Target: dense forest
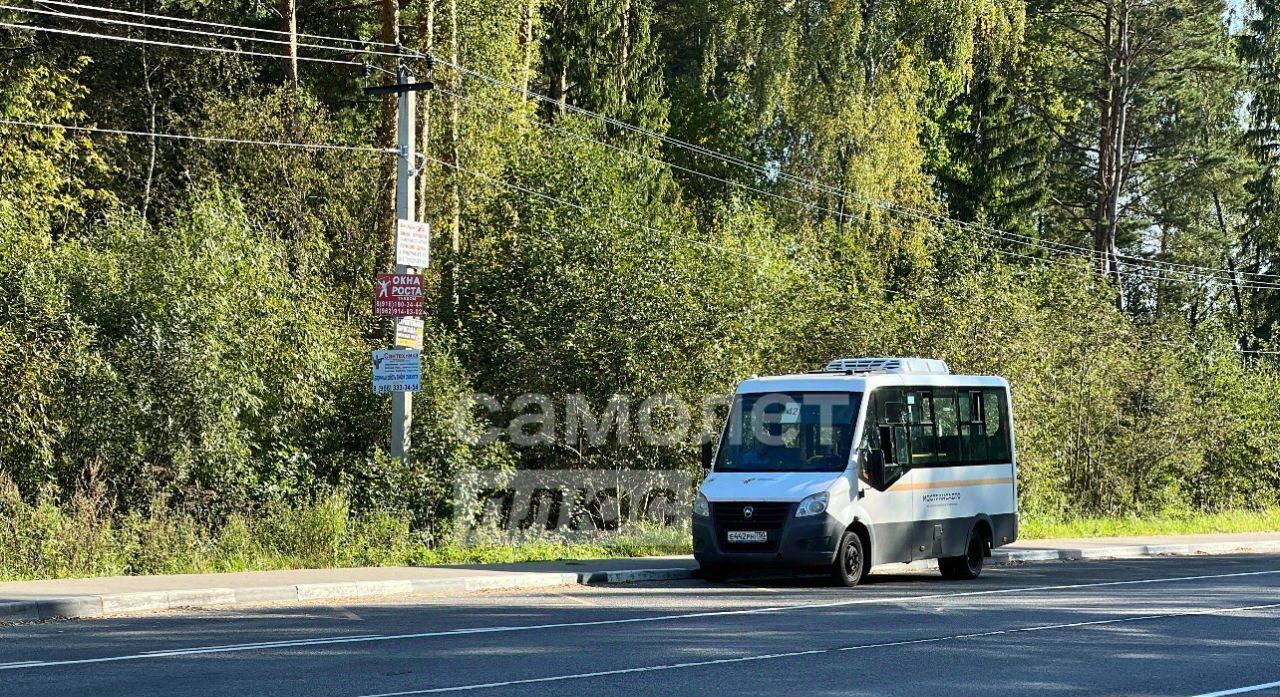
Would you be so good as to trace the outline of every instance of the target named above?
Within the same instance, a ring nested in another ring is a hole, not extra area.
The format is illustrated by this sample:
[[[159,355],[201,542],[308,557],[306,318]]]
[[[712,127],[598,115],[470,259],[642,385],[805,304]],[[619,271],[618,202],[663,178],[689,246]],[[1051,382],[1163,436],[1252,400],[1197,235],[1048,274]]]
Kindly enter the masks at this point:
[[[489,394],[516,415],[519,394],[581,395],[599,410],[613,397],[726,395],[746,375],[812,369],[839,355],[915,355],[945,358],[954,371],[1002,374],[1013,384],[1024,517],[1275,507],[1280,495],[1280,2],[1235,6],[1219,0],[419,0],[278,5],[246,0],[116,0],[113,12],[52,0],[0,9],[0,508],[90,500],[119,517],[178,512],[207,525],[341,492],[355,511],[383,511],[434,538],[444,534],[454,478],[485,467],[697,467],[699,432],[670,443],[612,442],[593,448],[557,439],[526,447],[469,438],[493,414],[456,408],[467,394]],[[412,457],[400,462],[386,456],[389,400],[370,391],[369,351],[390,344],[388,322],[371,314],[372,278],[392,265],[395,103],[361,89],[391,82],[400,67],[436,86],[418,97],[419,217],[433,224],[423,388],[416,399]]]

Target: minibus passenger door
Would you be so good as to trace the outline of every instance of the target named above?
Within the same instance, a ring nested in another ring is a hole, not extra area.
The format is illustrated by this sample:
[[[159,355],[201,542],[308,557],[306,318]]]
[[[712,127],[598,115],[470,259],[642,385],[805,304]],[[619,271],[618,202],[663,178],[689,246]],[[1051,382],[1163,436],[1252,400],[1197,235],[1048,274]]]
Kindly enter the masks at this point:
[[[901,426],[879,426],[879,438],[883,455],[882,473],[879,479],[879,488],[884,489],[888,488],[901,477],[904,472],[904,467],[901,460],[906,451],[903,447],[903,435]]]
[[[881,394],[877,393],[870,404],[865,424],[862,450],[862,478],[876,490],[883,491],[890,487],[905,471],[903,456],[909,457],[905,429],[895,423],[897,419],[892,416],[899,404],[885,399]]]

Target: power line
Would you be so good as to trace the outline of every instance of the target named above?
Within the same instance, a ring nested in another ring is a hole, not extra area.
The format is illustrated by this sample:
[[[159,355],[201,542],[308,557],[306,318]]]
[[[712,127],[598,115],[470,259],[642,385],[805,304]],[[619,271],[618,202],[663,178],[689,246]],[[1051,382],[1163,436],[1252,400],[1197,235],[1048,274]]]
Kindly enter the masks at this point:
[[[1160,260],[1116,253],[1112,255],[1118,259],[1135,261],[1141,263],[1183,268],[1195,271],[1209,272],[1231,276],[1239,275],[1263,278],[1275,278],[1280,279],[1280,274],[1276,274],[1225,269]],[[990,228],[989,229],[999,234],[1034,242],[1041,242],[1064,248],[1083,251],[1096,256],[1101,254],[1095,249],[1057,242],[1051,242],[1018,233]]]
[[[654,227],[611,212],[606,212],[526,187],[522,185],[507,181],[436,158],[424,155],[423,159],[480,179],[493,184],[567,206],[582,212],[605,215],[624,224],[658,235],[676,236],[704,247],[750,260],[760,262],[767,261],[762,258],[681,235],[675,235],[670,231]]]
[[[0,26],[21,30],[45,32],[90,38],[113,40],[177,48],[181,48],[231,54],[280,59],[287,59],[290,57],[280,54],[266,53],[221,47],[193,45],[168,42],[139,38],[77,31],[33,25],[28,25],[0,22]],[[344,60],[298,56],[298,60],[321,63],[357,66],[364,66],[364,63]]]
[[[332,149],[396,153],[394,149],[359,148],[351,146],[332,146],[272,141],[259,141],[148,132],[61,125],[22,121],[0,120],[0,123],[53,129],[62,128],[73,130],[143,137],[154,137],[227,143],[320,149]],[[44,27],[0,23],[0,26],[82,36],[155,44],[174,47],[210,50],[278,58],[284,57],[279,55],[154,41],[129,37],[103,35]],[[472,175],[487,179],[493,183],[514,188],[528,194],[559,202],[586,212],[602,213],[562,199],[558,199],[524,187],[488,177],[481,173],[469,171],[433,158],[427,158]],[[766,260],[705,242],[686,238],[699,245],[760,262]],[[638,226],[651,232],[662,232],[656,229],[606,211],[604,214],[628,224]],[[348,61],[337,61],[313,58],[308,60],[359,65]],[[0,9],[23,9],[0,5]],[[148,28],[157,28],[150,25],[137,25]],[[889,293],[897,292],[885,289]]]
[[[530,98],[562,108],[644,136],[656,139],[663,143],[743,168],[767,179],[779,179],[832,195],[849,198],[906,215],[1000,239],[1016,244],[1035,247],[1052,246],[1064,251],[1068,249],[1080,251],[1095,259],[1100,253],[1096,250],[1037,239],[1028,236],[957,220],[894,202],[874,199],[833,186],[799,177],[668,136],[595,112],[575,106],[435,56],[430,59],[487,83],[511,90]],[[1127,260],[1132,265],[1155,267],[1180,267],[1210,274],[1227,274],[1258,278],[1280,278],[1280,274],[1232,271],[1116,254],[1115,258]],[[415,55],[424,58],[429,56],[415,51]],[[1173,269],[1161,269],[1169,273]],[[1189,274],[1194,271],[1181,272]]]
[[[602,210],[593,208],[507,181],[496,178],[434,157],[424,156],[424,159],[508,189],[532,195],[542,199],[567,206],[583,212],[600,214]],[[604,214],[624,223],[652,233],[671,235],[708,248],[758,262],[769,261],[759,257],[687,237],[649,226],[613,213]],[[995,249],[996,252],[1047,263],[1054,261],[1016,253],[1005,250]],[[1239,354],[1273,354],[1280,355],[1280,351],[1233,349]],[[1140,343],[1159,343],[1178,348],[1185,347],[1168,342],[1153,342],[1139,338]],[[904,294],[888,289],[880,289],[884,292],[899,295]]]
[[[375,51],[324,45],[292,42],[282,39],[274,39],[243,35],[227,34],[202,30],[152,24],[70,13],[56,10],[45,10],[33,8],[24,8],[0,4],[0,9],[49,16],[71,20],[78,20],[158,31],[166,31],[213,38],[264,43],[339,52],[348,54],[400,57],[404,54],[396,52]]]
[[[150,137],[227,144],[357,152],[380,154],[395,154],[397,150],[330,144],[244,139],[171,133],[149,132],[4,119],[0,119],[0,125],[24,126],[54,130],[67,130],[139,137]],[[500,179],[429,156],[422,156],[427,160],[502,187],[573,208],[582,212],[605,215],[623,223],[654,234],[672,236],[700,246],[755,262],[768,262],[768,259],[650,226],[620,215],[570,201],[518,184]],[[1280,355],[1280,351],[1234,349],[1238,354]],[[997,249],[1001,253],[1046,262],[1053,261]],[[1158,343],[1178,348],[1183,346],[1168,342],[1155,342],[1139,339],[1143,343]],[[903,293],[889,289],[878,290],[899,296]],[[812,274],[813,269],[797,269]],[[858,281],[845,276],[845,280]]]
[[[106,13],[140,17],[228,29],[289,36],[290,32],[285,31],[212,22],[166,15],[148,13],[56,0],[34,0],[43,5],[61,6]],[[368,40],[310,34],[297,32],[295,36],[328,41],[341,42],[398,49],[398,45]]]
[[[932,212],[887,201],[871,199],[836,187],[768,169],[764,166],[664,135],[576,106],[563,104],[566,109],[657,139],[662,142],[742,167],[768,178],[778,178],[827,193],[851,198],[935,224],[949,226],[1007,242],[1037,248],[1046,248],[1068,254],[1097,259],[1101,253],[1088,248],[1045,240],[950,218]],[[1237,274],[1247,278],[1280,278],[1280,275],[1219,269],[1115,254],[1117,262],[1140,268],[1155,270],[1162,274],[1160,280],[1199,284],[1207,278],[1220,282],[1234,283]],[[57,0],[40,0],[46,4],[150,18],[287,36],[288,32],[106,8]],[[655,158],[651,158],[670,167],[769,196],[858,221],[866,220],[852,215],[722,178]],[[196,31],[60,13],[43,12],[63,17],[198,34],[218,38],[242,40],[257,40],[272,43],[289,43],[283,41]],[[463,73],[549,103],[562,104],[549,97],[450,62],[443,62]],[[310,34],[298,34],[307,37],[358,44],[389,46],[389,44]],[[365,55],[401,55],[378,51],[361,50],[357,51],[304,43],[303,47],[361,53]],[[1277,288],[1280,284],[1255,281],[1249,289]],[[245,51],[235,51],[243,55],[278,56]],[[626,153],[631,151],[590,139],[596,142]],[[180,45],[192,49],[219,50],[208,47]],[[417,58],[430,58],[423,53],[412,51]],[[320,62],[339,62],[324,59],[302,58]],[[6,6],[7,10],[25,10]],[[124,40],[129,38],[99,36]],[[873,224],[883,222],[870,219]]]
[[[229,53],[277,58],[284,58],[281,55],[203,46],[196,46],[109,35],[103,35],[27,25],[14,25],[0,22],[0,26],[7,26],[18,28],[92,37],[152,44],[199,50],[208,50]],[[873,218],[853,218],[851,215],[825,209],[837,215],[842,215],[857,221],[880,225],[886,225],[885,221],[877,220]],[[1173,276],[1163,276],[1158,279],[1179,282],[1199,284],[1202,279],[1180,278]],[[356,62],[300,57],[300,59],[321,62],[355,65],[364,65]],[[805,205],[813,205],[787,197],[747,186],[748,189]],[[936,216],[929,215],[924,218],[936,224],[953,224],[956,222]],[[728,181],[693,169],[680,167],[685,171],[711,177],[719,181],[728,183]],[[1274,284],[1262,285],[1241,285],[1249,289],[1259,289],[1280,287]],[[1173,274],[1168,270],[1154,270],[1158,273]],[[1148,275],[1129,273],[1145,278],[1152,278]],[[669,165],[673,164],[655,158],[655,160]],[[1124,275],[1124,272],[1117,272],[1118,275]]]
[[[333,150],[363,152],[379,154],[397,154],[397,149],[279,141],[257,140],[170,133],[150,132],[16,120],[0,119],[0,125],[9,125],[40,128],[52,130],[68,130],[139,137],[151,137],[241,145],[285,147],[319,150]],[[772,260],[742,252],[641,223],[615,213],[604,211],[538,191],[515,183],[503,180],[429,156],[421,155],[423,159],[484,180],[490,183],[573,208],[582,212],[604,215],[623,223],[651,233],[679,238],[700,246],[756,262],[766,262]],[[890,289],[880,289],[887,293],[902,294]],[[802,267],[801,271],[813,271]]]
[[[567,129],[545,121],[537,120],[533,122],[541,128],[559,133],[586,142],[592,143],[634,158],[647,160],[680,171],[719,183],[799,205],[810,209],[829,213],[835,216],[854,221],[863,220],[853,215],[806,201],[763,189],[674,163],[649,154],[635,151]],[[437,86],[434,92],[465,101],[493,112],[502,110],[497,105],[489,104],[468,96]]]
[[[1228,283],[1235,282],[1236,275],[1261,279],[1271,278],[1280,279],[1280,274],[1237,271],[1146,258],[1116,253],[1111,255],[1118,264],[1127,264],[1131,266],[1140,266],[1167,273],[1181,274],[1186,277],[1213,278]],[[1022,234],[955,220],[950,218],[943,218],[938,223],[956,225],[985,236],[994,236],[998,239],[1028,246],[1038,247],[1043,246],[1072,255],[1097,260],[1103,255],[1095,249],[1037,238]],[[1280,284],[1273,281],[1251,281],[1261,287],[1278,288]]]
[[[474,177],[495,185],[537,197],[547,201],[560,204],[582,212],[605,216],[632,227],[661,236],[665,235],[679,239],[716,251],[763,264],[773,260],[732,249],[700,240],[668,230],[654,227],[612,212],[578,203],[473,170],[431,156],[423,156],[423,159]],[[796,270],[813,277],[816,272],[811,266],[802,265]],[[882,288],[875,291],[898,295],[906,294],[890,289]],[[842,276],[836,277],[859,284],[858,279]]]
[[[847,197],[936,224],[954,227],[1003,241],[1038,248],[1046,247],[1060,252],[1097,259],[1101,253],[1093,249],[1035,238],[1029,236],[957,220],[928,211],[888,201],[872,199],[837,187],[799,177],[677,139],[595,112],[555,100],[547,96],[447,61],[439,61],[462,73],[525,95],[646,136],[658,139],[662,142],[741,167],[770,179],[777,178],[830,194]],[[1254,278],[1280,278],[1280,274],[1236,271],[1115,254],[1118,263],[1123,260],[1132,266],[1156,269],[1167,275],[1162,280],[1199,283],[1207,277],[1227,274],[1228,279],[1214,278],[1220,282],[1234,282],[1236,275]],[[54,0],[39,0],[45,4],[239,30],[288,36],[288,32],[197,20]],[[746,185],[655,158],[650,158],[667,166],[714,180],[858,221],[865,220],[846,213]],[[58,16],[198,34],[224,39],[257,40],[272,43],[289,43],[284,41],[197,31],[97,18],[45,12]],[[311,34],[296,34],[305,37],[348,43],[394,47],[390,44]],[[356,51],[312,44],[301,44],[309,48],[355,52],[367,55],[397,56],[401,53],[363,50]],[[1280,284],[1256,282],[1250,288],[1276,288]],[[437,60],[416,51],[410,51],[415,57]],[[631,151],[590,139],[600,144],[625,152]],[[243,55],[282,56],[240,51]],[[322,59],[304,59],[323,62],[338,62]],[[186,46],[197,50],[206,47]],[[23,12],[20,8],[5,7]]]
[[[1101,253],[1090,248],[1042,239],[958,220],[923,210],[882,201],[881,206],[908,216],[940,225],[949,226],[1001,241],[1060,253],[1096,261],[1102,257]],[[1162,280],[1197,284],[1205,280],[1212,280],[1223,283],[1236,283],[1235,275],[1258,278],[1275,278],[1280,279],[1280,275],[1225,270],[1142,258],[1119,254],[1113,254],[1117,264],[1125,264],[1163,274]],[[1280,288],[1280,283],[1262,280],[1246,281],[1244,286],[1253,289],[1269,289]],[[1118,275],[1127,275],[1124,271],[1117,270],[1112,272]],[[851,197],[869,200],[855,194],[847,193]]]
[[[1142,344],[1150,346],[1165,346],[1171,348],[1181,349],[1190,348],[1202,351],[1204,350],[1194,345],[1194,342],[1190,345],[1167,340],[1153,339],[1144,339],[1140,337],[1136,340]],[[1237,347],[1232,347],[1231,351],[1235,353],[1249,355],[1280,355],[1280,351],[1274,350],[1248,349],[1244,349]]]
[[[716,182],[827,213],[849,222],[887,226],[897,230],[901,228],[888,222],[871,217],[866,218],[720,177],[703,171],[676,164],[649,154],[626,148],[539,120],[534,120],[538,126],[585,142],[589,142],[637,159],[643,159]],[[1143,272],[1116,270],[1118,275],[1149,280],[1162,280],[1200,286],[1205,280],[1204,276],[1189,277],[1186,273],[1172,270],[1143,267]],[[443,88],[437,88],[437,92],[449,97],[467,102],[495,113],[500,112],[501,107]],[[1280,284],[1265,282],[1246,283],[1241,286],[1252,289],[1269,289],[1280,288]],[[1038,257],[992,248],[1004,255],[1034,260],[1047,261]],[[939,225],[947,225],[956,222],[936,216],[930,216],[927,221]],[[1080,255],[1069,254],[1068,256],[1084,257]],[[1149,272],[1157,273],[1154,277]]]
[[[814,204],[735,182],[699,171],[645,155],[640,155],[629,150],[588,138],[589,140],[625,153],[642,156],[676,169],[701,176],[707,177],[719,182],[733,185],[765,195],[792,202],[818,210],[822,210],[855,221],[879,224],[884,222],[873,219],[864,219]],[[1142,273],[1135,274],[1131,272],[1127,274],[1150,279],[1149,272],[1154,271],[1159,274],[1155,279],[1199,284],[1207,278],[1221,282],[1221,279],[1199,275],[1184,271],[1176,271],[1153,265],[1137,264],[1130,264],[1136,267],[1144,269]],[[978,232],[980,234],[988,234],[979,227],[968,224],[928,212],[903,207],[883,202],[875,203],[891,211],[892,210],[936,224],[953,226],[962,229]],[[34,29],[102,38],[150,43],[201,50],[213,50],[217,51],[279,58],[284,57],[274,54],[264,54],[256,52],[179,44],[173,44],[166,42],[156,42],[143,39],[134,39],[130,37],[124,37],[92,34],[85,32],[75,32],[39,27],[29,27]],[[1092,250],[1059,243],[1053,243],[999,230],[995,230],[998,239],[1011,240],[1017,242],[1022,239],[1020,243],[1035,247],[1047,246],[1064,250],[1078,250],[1093,255]],[[671,139],[634,126],[632,130],[637,130],[663,138],[667,142],[677,143],[693,148],[697,152],[704,152],[728,161],[742,164],[762,172],[766,171],[758,165],[754,165],[738,158],[732,158],[708,149],[690,145],[676,139]],[[623,122],[586,110],[574,107],[574,110],[607,122],[628,125]],[[812,186],[818,186],[822,189],[860,198],[848,192],[824,185],[819,185],[787,175],[791,179],[804,182]],[[225,38],[235,38],[249,40],[253,37],[240,37],[230,36],[208,32],[197,32],[185,30],[194,33]],[[1256,282],[1247,286],[1251,289],[1274,288],[1280,285]],[[475,71],[467,70],[468,74],[480,76],[498,84],[508,84]],[[343,61],[335,61],[327,59],[317,59],[304,57],[303,59],[321,62],[342,63],[357,65],[361,64]],[[57,4],[76,7],[88,7],[92,9],[103,9],[71,3],[65,3],[48,0]],[[152,26],[133,23],[121,22],[117,20],[103,20],[148,28]],[[574,136],[579,136],[563,129],[555,129]],[[521,88],[520,91],[532,95],[537,94]],[[1202,268],[1188,265],[1180,265],[1189,268]],[[165,18],[160,15],[148,15],[157,18]],[[1117,271],[1117,275],[1125,275],[1125,272]],[[234,27],[237,25],[218,25],[228,27]],[[253,31],[253,28],[239,27],[248,30]],[[8,9],[23,9],[4,6]],[[0,26],[15,26],[1,23]],[[96,18],[84,18],[92,21]],[[45,13],[57,15],[61,13]]]
[[[8,125],[41,128],[51,130],[66,130],[138,137],[152,137],[179,140],[207,142],[227,144],[292,148],[323,151],[340,151],[385,154],[397,154],[394,148],[377,148],[331,144],[245,139],[172,133],[150,132],[48,123],[19,120],[0,119],[0,125]]]

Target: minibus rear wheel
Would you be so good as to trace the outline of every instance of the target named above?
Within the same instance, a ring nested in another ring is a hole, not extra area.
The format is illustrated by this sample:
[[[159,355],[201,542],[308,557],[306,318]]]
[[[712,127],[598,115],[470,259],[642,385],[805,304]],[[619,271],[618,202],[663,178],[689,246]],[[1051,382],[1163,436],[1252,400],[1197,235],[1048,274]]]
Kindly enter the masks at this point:
[[[970,534],[966,547],[966,554],[958,557],[948,557],[939,559],[939,568],[944,578],[960,580],[970,580],[978,578],[983,569],[985,553],[985,540],[976,528]]]
[[[855,587],[864,579],[866,570],[868,566],[862,539],[855,530],[848,530],[843,534],[833,567],[832,574],[835,580],[846,587]]]

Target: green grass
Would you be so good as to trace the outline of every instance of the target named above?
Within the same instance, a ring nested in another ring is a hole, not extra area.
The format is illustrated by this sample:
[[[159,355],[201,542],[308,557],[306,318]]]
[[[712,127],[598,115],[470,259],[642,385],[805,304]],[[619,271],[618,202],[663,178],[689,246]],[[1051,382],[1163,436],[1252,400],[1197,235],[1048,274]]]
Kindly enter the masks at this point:
[[[454,564],[485,564],[539,561],[598,559],[691,554],[692,548],[688,530],[678,528],[626,535],[594,543],[583,543],[548,541],[531,541],[512,544],[450,545],[422,549],[413,562],[419,565]]]
[[[1171,513],[1142,516],[1125,516],[1067,519],[1063,520],[1041,519],[1023,519],[1018,535],[1023,539],[1073,538],[1218,533],[1231,533],[1280,531],[1280,507],[1257,511],[1232,510],[1213,513]]]
[[[469,543],[435,544],[412,531],[406,519],[386,513],[353,514],[344,498],[337,494],[305,505],[267,507],[251,515],[234,515],[215,529],[156,504],[151,514],[114,515],[103,501],[81,494],[61,503],[48,494],[33,502],[24,501],[13,486],[0,475],[0,581],[120,575],[207,573],[259,570],[369,566],[508,563],[528,561],[616,558],[691,553],[687,528],[641,526],[586,542],[544,536],[514,542],[500,537]],[[1280,507],[1261,511],[1236,511],[1062,520],[1024,519],[1019,535],[1025,539],[1126,536],[1193,533],[1280,531]]]
[[[614,558],[690,553],[688,529],[635,526],[621,533],[596,536],[590,544],[547,536],[512,542],[501,539],[477,544],[434,544],[410,529],[407,519],[387,513],[353,514],[343,496],[335,495],[304,505],[267,507],[252,515],[234,515],[214,529],[157,504],[150,514],[114,515],[103,501],[79,493],[64,503],[47,494],[32,502],[24,501],[10,482],[0,475],[0,581],[126,575],[210,573],[261,570],[371,566],[502,563],[570,559]]]

